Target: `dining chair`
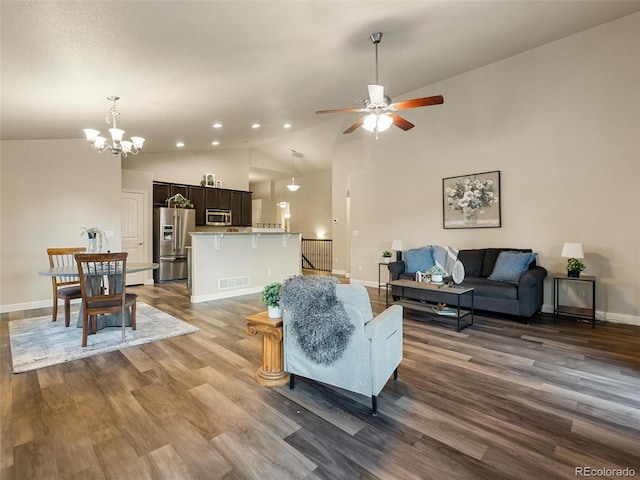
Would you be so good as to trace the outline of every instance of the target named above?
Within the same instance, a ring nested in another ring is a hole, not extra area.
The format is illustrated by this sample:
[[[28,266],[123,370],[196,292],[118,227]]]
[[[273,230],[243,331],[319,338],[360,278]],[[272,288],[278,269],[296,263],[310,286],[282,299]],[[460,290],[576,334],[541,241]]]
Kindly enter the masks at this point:
[[[57,320],[58,306],[58,299],[64,300],[65,316],[65,326],[69,328],[70,322],[70,303],[72,299],[81,298],[81,290],[79,277],[51,277],[52,281],[53,301],[52,323]],[[64,248],[47,248],[47,252],[49,259],[49,264],[50,268],[75,265],[74,254],[87,252],[85,247],[66,247]]]
[[[81,307],[83,328],[82,347],[86,347],[90,318],[92,334],[96,334],[97,328],[97,315],[102,314],[120,314],[122,330],[122,342],[126,340],[126,309],[131,307],[131,324],[132,330],[136,330],[136,303],[137,295],[126,293],[126,265],[128,253],[120,252],[121,253],[76,254],[75,259],[77,264],[82,295],[82,302]]]

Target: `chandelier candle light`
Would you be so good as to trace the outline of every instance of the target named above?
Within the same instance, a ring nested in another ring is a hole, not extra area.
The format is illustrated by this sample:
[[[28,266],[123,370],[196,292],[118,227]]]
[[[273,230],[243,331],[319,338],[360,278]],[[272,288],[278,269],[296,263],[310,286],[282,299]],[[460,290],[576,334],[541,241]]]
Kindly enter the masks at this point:
[[[120,98],[117,96],[110,96],[106,98],[113,103],[106,116],[106,123],[113,126],[109,129],[112,139],[112,144],[107,143],[107,138],[100,136],[100,131],[93,129],[84,129],[87,141],[101,154],[108,150],[115,156],[119,154],[125,157],[129,154],[136,155],[141,151],[145,139],[137,136],[132,136],[131,141],[123,140],[124,130],[117,128],[116,118],[121,114],[116,110],[116,103]]]

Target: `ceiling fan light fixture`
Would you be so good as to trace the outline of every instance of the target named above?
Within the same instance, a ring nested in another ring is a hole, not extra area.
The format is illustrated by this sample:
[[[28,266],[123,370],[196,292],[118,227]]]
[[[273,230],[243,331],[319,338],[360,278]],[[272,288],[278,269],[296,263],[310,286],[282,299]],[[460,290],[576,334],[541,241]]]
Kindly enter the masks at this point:
[[[367,115],[363,120],[362,128],[370,132],[374,132],[376,131],[381,132],[385,131],[390,128],[393,123],[393,119],[387,114],[382,114],[372,113]]]

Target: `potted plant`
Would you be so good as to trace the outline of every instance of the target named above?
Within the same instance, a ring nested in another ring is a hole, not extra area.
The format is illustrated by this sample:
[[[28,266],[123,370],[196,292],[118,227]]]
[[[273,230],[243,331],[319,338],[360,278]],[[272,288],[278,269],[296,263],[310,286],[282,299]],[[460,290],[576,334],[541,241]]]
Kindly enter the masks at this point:
[[[445,270],[438,266],[433,266],[428,271],[431,275],[431,279],[433,283],[443,283],[443,277],[446,273]]]
[[[282,283],[278,282],[274,282],[266,285],[262,292],[262,300],[264,304],[268,307],[268,314],[269,318],[280,318],[282,315],[282,311],[280,307],[280,298]]]
[[[385,263],[389,263],[391,258],[392,254],[390,251],[386,251],[386,250],[382,252],[382,256],[384,260]]]
[[[576,278],[579,277],[581,271],[583,271],[586,267],[583,262],[579,260],[574,258],[570,258],[567,263],[567,267],[568,277],[572,277]]]
[[[108,241],[104,231],[96,227],[83,227],[82,230],[81,235],[87,234],[88,240],[88,253],[102,252],[102,248],[103,242],[108,243]],[[97,250],[96,247],[96,241],[97,243]]]

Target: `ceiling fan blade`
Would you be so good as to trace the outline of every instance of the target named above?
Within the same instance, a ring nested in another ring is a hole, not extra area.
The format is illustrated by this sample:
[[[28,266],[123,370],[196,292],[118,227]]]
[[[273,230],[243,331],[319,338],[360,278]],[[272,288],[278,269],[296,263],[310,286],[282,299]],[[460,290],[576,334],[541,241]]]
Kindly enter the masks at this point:
[[[327,113],[332,113],[357,112],[361,112],[366,111],[360,108],[351,108],[347,109],[338,109],[320,110],[315,112],[316,114]]]
[[[389,116],[393,119],[393,123],[400,128],[405,131],[406,131],[414,127],[414,124],[413,124],[402,117],[394,113],[388,113]]]
[[[348,134],[353,132],[363,124],[364,118],[365,117],[362,117],[353,124],[346,130],[342,133],[344,134]]]
[[[443,104],[444,102],[443,96],[439,95],[436,96],[426,97],[396,102],[390,105],[390,108],[397,110],[409,109],[414,108],[434,105]]]

